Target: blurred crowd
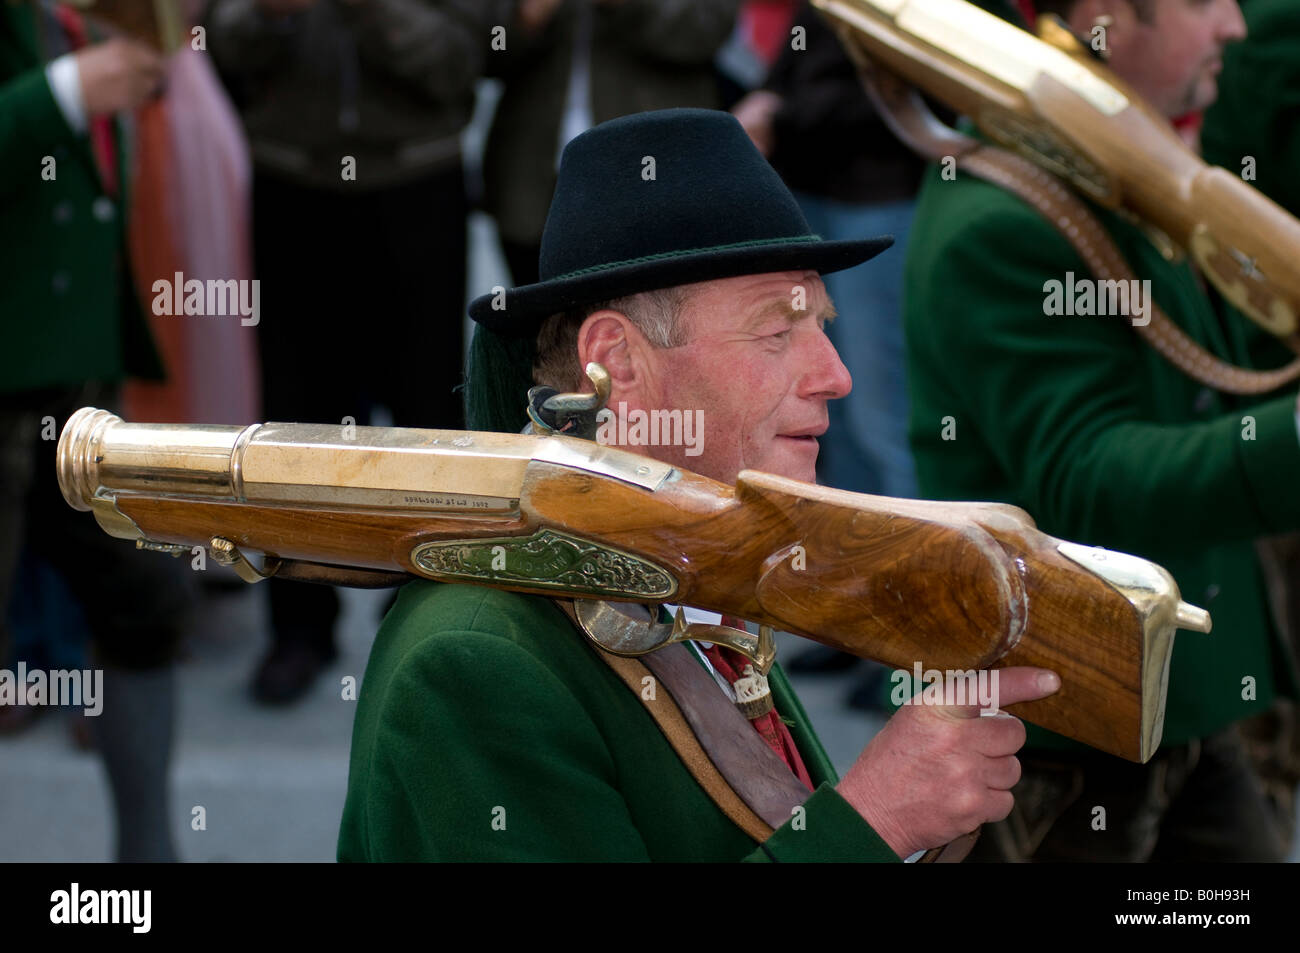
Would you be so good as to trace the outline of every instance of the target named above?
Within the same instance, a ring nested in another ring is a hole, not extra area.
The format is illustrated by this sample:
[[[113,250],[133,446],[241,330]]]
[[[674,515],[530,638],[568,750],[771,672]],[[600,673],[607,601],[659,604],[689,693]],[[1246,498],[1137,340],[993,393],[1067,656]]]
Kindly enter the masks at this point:
[[[0,377],[0,614],[0,666],[101,667],[116,703],[73,739],[103,756],[113,796],[119,860],[176,860],[167,825],[167,781],[175,706],[173,669],[186,615],[221,578],[114,540],[63,501],[53,476],[56,435],[71,412],[90,404],[138,421],[242,424],[265,420],[461,428],[466,298],[490,289],[467,287],[467,222],[478,212],[490,218],[513,285],[536,282],[542,231],[564,143],[594,124],[634,112],[678,106],[730,109],[795,193],[814,232],[829,239],[891,234],[899,247],[878,262],[826,277],[839,317],[829,330],[855,382],[851,396],[834,403],[819,465],[821,483],[900,498],[920,495],[911,449],[902,321],[903,264],[925,164],[892,135],[865,95],[854,67],[810,4],[796,0],[213,0],[191,3],[180,38],[123,33],[111,2],[95,7],[32,0],[0,3]],[[248,681],[253,698],[271,707],[299,700],[335,656],[339,601],[332,588],[270,580],[267,652]],[[222,315],[174,313],[188,280],[258,282],[243,311]],[[809,672],[858,667],[859,681],[848,703],[870,710],[882,704],[880,668],[814,649],[788,667]],[[0,705],[0,733],[21,732],[42,709]],[[466,153],[467,129],[490,103],[482,149]]]

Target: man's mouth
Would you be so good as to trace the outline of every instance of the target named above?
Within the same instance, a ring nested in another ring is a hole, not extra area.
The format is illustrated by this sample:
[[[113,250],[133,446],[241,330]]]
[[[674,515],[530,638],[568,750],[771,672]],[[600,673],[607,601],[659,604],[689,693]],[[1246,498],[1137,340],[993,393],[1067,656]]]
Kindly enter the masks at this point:
[[[804,428],[798,431],[780,434],[780,438],[796,442],[797,444],[814,448],[819,446],[818,439],[827,429],[826,424],[816,427]]]

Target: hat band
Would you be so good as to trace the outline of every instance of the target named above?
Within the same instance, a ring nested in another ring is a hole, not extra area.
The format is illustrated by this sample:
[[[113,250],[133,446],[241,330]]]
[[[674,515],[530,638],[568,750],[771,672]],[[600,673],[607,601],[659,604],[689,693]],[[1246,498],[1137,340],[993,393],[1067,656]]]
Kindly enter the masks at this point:
[[[658,253],[583,268],[544,280],[549,281],[561,281],[625,266],[651,262],[704,253],[796,243],[815,243],[821,241],[820,235],[808,235],[766,239],[758,239],[720,245]]]

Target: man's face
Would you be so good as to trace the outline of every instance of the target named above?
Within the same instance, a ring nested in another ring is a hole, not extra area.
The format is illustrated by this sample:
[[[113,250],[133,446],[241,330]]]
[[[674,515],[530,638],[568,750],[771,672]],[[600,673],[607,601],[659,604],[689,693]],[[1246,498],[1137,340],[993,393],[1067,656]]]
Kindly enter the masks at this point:
[[[1115,0],[1114,25],[1108,30],[1109,66],[1167,117],[1174,118],[1209,107],[1217,97],[1217,76],[1221,68],[1223,50],[1227,44],[1245,38],[1246,28],[1236,0],[1147,0],[1150,8],[1149,23],[1137,19],[1130,4]],[[1091,35],[1092,19],[1106,3],[1097,2],[1080,4],[1071,18],[1072,27],[1086,37]]]
[[[823,328],[834,312],[818,274],[794,271],[725,279],[697,284],[681,315],[683,346],[647,351],[643,386],[635,388],[643,409],[698,411],[703,436],[698,455],[687,455],[681,446],[629,448],[731,484],[742,469],[754,469],[814,483],[819,439],[828,426],[827,401],[848,395],[852,381]],[[616,410],[619,396],[616,390],[610,404]]]

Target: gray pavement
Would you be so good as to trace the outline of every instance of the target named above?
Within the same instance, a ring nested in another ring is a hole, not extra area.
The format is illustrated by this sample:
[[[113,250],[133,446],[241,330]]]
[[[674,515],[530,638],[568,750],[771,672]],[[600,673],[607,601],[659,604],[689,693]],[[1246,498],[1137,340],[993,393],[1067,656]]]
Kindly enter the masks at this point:
[[[342,699],[341,680],[346,674],[361,679],[383,597],[375,592],[345,591],[339,658],[302,702],[286,709],[268,709],[254,703],[247,692],[251,674],[268,642],[263,591],[253,587],[207,598],[194,614],[183,660],[177,667],[178,711],[172,773],[172,827],[180,855],[188,861],[332,861],[346,784],[350,735],[355,702]],[[70,720],[81,715],[49,712],[25,735],[0,741],[0,861],[106,861],[111,855],[111,821],[107,787],[98,756],[76,750],[70,740]],[[193,830],[194,808],[202,806],[206,830]]]
[[[343,589],[344,613],[340,626],[340,657],[301,703],[284,709],[267,709],[251,701],[247,683],[268,639],[263,589],[251,587],[208,596],[194,613],[182,661],[177,667],[179,709],[172,775],[172,829],[182,859],[190,861],[333,861],[347,778],[350,739],[355,703],[342,698],[341,680],[350,674],[360,682],[386,593]],[[26,734],[0,741],[0,861],[100,862],[110,860],[112,835],[108,792],[98,756],[74,749],[69,721],[84,716],[48,711]],[[798,689],[836,764],[845,770],[879,724],[871,718],[837,710],[838,699],[848,687],[847,676],[802,681]],[[204,808],[206,830],[192,830],[195,806]],[[799,641],[785,636],[780,656],[787,659]]]

